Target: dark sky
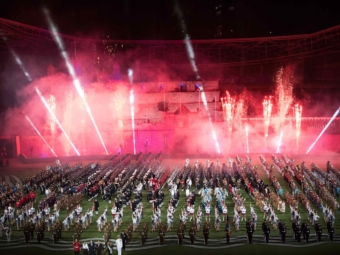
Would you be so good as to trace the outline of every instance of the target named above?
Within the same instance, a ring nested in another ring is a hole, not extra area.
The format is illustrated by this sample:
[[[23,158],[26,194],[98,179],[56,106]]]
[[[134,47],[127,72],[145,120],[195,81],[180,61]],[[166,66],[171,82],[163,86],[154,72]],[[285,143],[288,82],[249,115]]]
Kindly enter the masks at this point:
[[[49,0],[45,1],[39,0],[28,0],[22,1],[0,1],[0,17],[43,28],[48,28],[41,10],[43,3],[50,11],[61,32],[67,34],[87,36],[99,36],[108,35],[112,38],[123,39],[182,39],[183,35],[179,20],[173,5],[177,1],[183,13],[184,20],[191,38],[198,39],[241,37],[255,37],[309,33],[340,24],[340,12],[336,1],[296,0],[277,1],[271,0],[238,0],[231,0],[227,1],[219,0],[122,0]]]

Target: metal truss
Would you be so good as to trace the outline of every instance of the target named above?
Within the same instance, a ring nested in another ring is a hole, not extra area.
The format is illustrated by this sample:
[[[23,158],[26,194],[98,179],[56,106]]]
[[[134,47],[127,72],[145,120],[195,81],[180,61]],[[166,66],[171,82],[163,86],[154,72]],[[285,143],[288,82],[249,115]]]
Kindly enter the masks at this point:
[[[240,65],[259,64],[296,59],[302,59],[319,55],[336,53],[340,51],[340,25],[334,27],[310,34],[287,36],[252,38],[230,39],[192,40],[197,65]],[[49,30],[39,28],[0,18],[0,35],[3,40],[0,40],[0,51],[10,47],[22,52],[46,54],[56,51],[57,48],[53,41]],[[119,47],[122,52],[131,51],[133,57],[146,59],[161,59],[166,61],[170,64],[177,64],[187,60],[186,47],[183,40],[116,40],[105,40],[107,44],[118,45],[122,45],[125,47]],[[82,38],[61,34],[67,48],[71,50],[75,47],[80,50],[88,50],[90,44],[102,44],[103,40],[99,39]]]

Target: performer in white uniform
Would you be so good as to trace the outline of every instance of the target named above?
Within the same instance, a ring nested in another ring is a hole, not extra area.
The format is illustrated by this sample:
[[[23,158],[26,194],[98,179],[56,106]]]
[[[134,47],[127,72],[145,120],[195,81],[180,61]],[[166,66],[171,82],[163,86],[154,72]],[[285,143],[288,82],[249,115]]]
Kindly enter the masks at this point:
[[[122,246],[122,240],[120,236],[120,235],[117,236],[118,240],[117,238],[116,243],[118,254],[119,255],[123,254],[122,253],[122,248],[123,244]]]

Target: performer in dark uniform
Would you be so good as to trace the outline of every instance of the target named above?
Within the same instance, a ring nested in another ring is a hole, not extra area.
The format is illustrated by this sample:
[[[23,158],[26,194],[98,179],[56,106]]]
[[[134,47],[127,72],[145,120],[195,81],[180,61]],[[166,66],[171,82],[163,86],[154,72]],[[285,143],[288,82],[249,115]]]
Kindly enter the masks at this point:
[[[40,244],[41,240],[41,228],[40,224],[37,224],[36,229],[36,233],[38,244]]]
[[[30,230],[29,225],[27,222],[24,227],[25,242],[28,243],[28,242],[30,238]]]
[[[206,222],[206,224],[205,224],[203,229],[204,241],[205,239],[204,244],[208,245],[206,244],[208,244],[209,234],[209,226],[208,224],[210,223]]]
[[[95,245],[92,240],[91,240],[89,244],[88,243],[89,251],[90,255],[95,255]]]
[[[321,240],[322,230],[321,226],[317,223],[316,227],[314,228],[316,228],[317,240],[318,241],[320,242]]]
[[[253,230],[253,225],[250,219],[246,224],[246,228],[248,240],[249,245],[250,244],[252,244]]]
[[[183,235],[182,230],[180,225],[177,230],[178,242],[179,245],[182,245],[183,239]]]
[[[225,228],[226,234],[226,241],[228,245],[230,241],[231,231],[228,219],[226,222]]]
[[[305,222],[304,220],[301,226],[302,235],[304,240],[306,239],[305,234],[305,229],[307,224]]]
[[[45,221],[41,222],[41,239],[43,242],[45,235],[44,236],[45,227],[45,223],[44,222]]]
[[[334,231],[334,225],[333,224],[329,227],[328,232],[329,241],[333,241]]]
[[[189,231],[190,241],[191,244],[194,244],[195,232],[194,227],[191,227]]]
[[[55,225],[52,229],[53,243],[56,244],[57,242],[57,231]]]
[[[286,233],[286,228],[285,223],[281,222],[280,229],[279,228],[280,234],[280,238],[282,243],[285,243]]]
[[[123,250],[125,250],[125,248],[127,240],[127,236],[123,230],[120,236],[122,240],[122,246],[123,244],[122,249]]]
[[[107,251],[109,255],[113,255],[113,244],[110,242],[108,242],[106,248]]]
[[[266,220],[264,220],[262,224],[262,231],[264,232],[266,224],[267,224]]]
[[[102,243],[98,240],[98,241],[95,247],[96,251],[96,254],[98,255],[102,255],[103,247]]]
[[[296,238],[296,227],[297,225],[295,219],[292,223],[293,237],[295,240]]]
[[[263,231],[265,239],[265,242],[268,243],[269,243],[270,228],[268,224],[265,224],[264,229],[263,227],[264,230]]]
[[[99,203],[97,199],[95,199],[94,202],[94,209],[96,214],[98,214],[99,207]]]
[[[310,230],[307,224],[306,225],[304,231],[305,238],[305,242],[307,242],[308,244],[309,240]]]
[[[297,224],[296,226],[295,233],[295,237],[297,238],[295,238],[300,244],[301,238],[301,228],[299,224]]]
[[[30,227],[30,238],[33,239],[34,237],[35,226],[33,222],[31,222]]]
[[[162,245],[164,244],[165,233],[162,227],[160,227],[158,235],[159,235],[159,244]]]
[[[142,245],[144,245],[146,240],[146,236],[145,229],[142,229],[140,232],[141,241]]]

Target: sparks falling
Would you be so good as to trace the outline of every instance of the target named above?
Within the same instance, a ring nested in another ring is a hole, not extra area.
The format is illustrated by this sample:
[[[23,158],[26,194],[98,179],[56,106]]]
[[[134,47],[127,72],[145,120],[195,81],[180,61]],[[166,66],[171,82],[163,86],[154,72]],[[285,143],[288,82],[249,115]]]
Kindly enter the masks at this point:
[[[224,112],[225,118],[226,124],[227,122],[228,133],[231,134],[232,130],[232,122],[234,113],[235,103],[235,99],[231,98],[231,97],[228,91],[226,91],[226,96],[225,98],[221,98],[223,110]]]
[[[302,110],[302,106],[298,104],[295,104],[294,109],[293,107],[295,116],[296,124],[296,144],[298,147],[299,141],[299,139],[301,130],[301,126]]]
[[[293,101],[293,88],[291,80],[292,78],[294,69],[290,67],[285,67],[287,68],[280,67],[276,75],[276,90],[275,92],[277,108],[277,118],[274,124],[275,130],[277,132],[279,132],[284,124],[288,111],[290,108]]]
[[[246,152],[249,153],[249,147],[248,132],[248,126],[246,126]]]
[[[263,104],[263,108],[264,126],[265,130],[264,135],[265,133],[265,138],[269,137],[268,136],[268,132],[270,123],[271,114],[272,112],[272,108],[271,95],[269,98],[265,97],[262,104]]]
[[[60,129],[63,133],[66,138],[78,156],[80,156],[80,154],[73,143],[72,142],[59,121],[54,113],[50,108],[48,103],[47,102],[47,101],[43,96],[39,89],[37,87],[35,88],[36,92],[44,105],[49,113],[56,123]]]
[[[113,106],[114,110],[112,111],[115,111],[119,129],[121,129],[123,128],[122,113],[123,108],[126,100],[123,97],[123,96],[117,93],[115,93],[113,99],[112,97]]]

